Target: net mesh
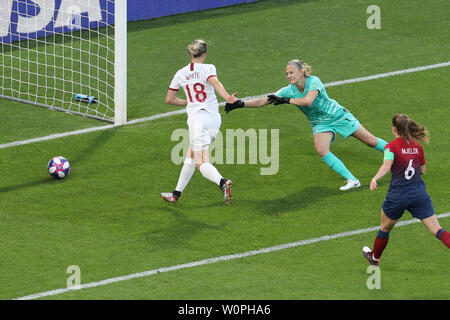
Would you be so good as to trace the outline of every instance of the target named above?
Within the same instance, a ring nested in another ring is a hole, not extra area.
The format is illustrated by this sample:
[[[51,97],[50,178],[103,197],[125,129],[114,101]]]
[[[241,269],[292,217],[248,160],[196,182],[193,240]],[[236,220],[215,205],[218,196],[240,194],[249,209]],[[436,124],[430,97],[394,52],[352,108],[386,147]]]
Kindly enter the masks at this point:
[[[99,1],[87,0],[67,0],[59,1],[59,7],[55,7],[55,0],[26,1],[14,0],[2,0],[0,11],[1,36],[0,69],[0,96],[53,109],[114,122],[114,29],[112,13],[114,1],[110,0]],[[96,98],[94,99],[78,99],[79,95]],[[5,24],[9,24],[7,34],[5,30]],[[53,10],[53,15],[48,14]],[[7,2],[4,7],[3,2]]]

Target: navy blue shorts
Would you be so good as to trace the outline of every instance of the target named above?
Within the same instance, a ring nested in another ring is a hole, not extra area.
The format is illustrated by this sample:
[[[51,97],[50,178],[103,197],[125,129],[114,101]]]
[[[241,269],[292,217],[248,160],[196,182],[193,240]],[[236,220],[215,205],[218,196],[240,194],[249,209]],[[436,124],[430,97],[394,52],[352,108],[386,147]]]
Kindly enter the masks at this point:
[[[388,192],[385,200],[382,206],[384,212],[386,216],[392,220],[397,220],[401,218],[405,210],[407,210],[411,213],[413,217],[421,220],[430,217],[434,214],[434,208],[430,197],[427,192],[423,190],[416,192],[411,192],[411,190],[401,192]]]

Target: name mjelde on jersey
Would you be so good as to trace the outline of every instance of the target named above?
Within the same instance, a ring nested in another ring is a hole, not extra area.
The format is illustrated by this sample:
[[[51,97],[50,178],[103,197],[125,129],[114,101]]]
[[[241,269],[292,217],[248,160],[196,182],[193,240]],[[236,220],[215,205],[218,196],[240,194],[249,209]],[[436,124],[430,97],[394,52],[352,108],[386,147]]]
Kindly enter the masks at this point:
[[[401,148],[402,154],[419,154],[419,149],[417,148]]]

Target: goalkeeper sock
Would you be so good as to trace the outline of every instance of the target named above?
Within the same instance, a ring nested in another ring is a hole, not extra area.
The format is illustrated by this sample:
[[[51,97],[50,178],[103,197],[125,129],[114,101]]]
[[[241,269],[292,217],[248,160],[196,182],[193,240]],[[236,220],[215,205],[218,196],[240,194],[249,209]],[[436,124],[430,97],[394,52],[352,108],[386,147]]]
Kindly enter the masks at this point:
[[[359,181],[358,180],[355,176],[352,175],[352,174],[346,167],[340,159],[335,156],[332,152],[329,152],[328,154],[321,158],[327,165],[342,176],[347,180]]]
[[[220,185],[220,182],[223,178],[216,168],[211,164],[206,162],[202,164],[199,169],[203,176],[209,180],[217,184],[218,185]]]
[[[387,144],[387,142],[380,138],[377,138],[378,142],[378,144],[374,147],[373,148],[379,151],[384,152],[384,149]]]
[[[192,177],[195,171],[196,166],[195,165],[195,160],[192,158],[187,158],[184,160],[184,164],[181,170],[176,188],[174,189],[180,192],[180,194],[182,193]]]

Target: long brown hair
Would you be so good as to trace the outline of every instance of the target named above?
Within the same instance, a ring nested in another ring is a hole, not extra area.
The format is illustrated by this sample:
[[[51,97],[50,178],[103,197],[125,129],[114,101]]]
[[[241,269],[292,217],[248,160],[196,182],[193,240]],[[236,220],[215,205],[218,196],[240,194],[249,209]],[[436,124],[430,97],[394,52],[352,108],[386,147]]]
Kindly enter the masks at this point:
[[[416,140],[422,141],[429,144],[430,137],[427,129],[413,120],[409,118],[409,116],[405,114],[396,114],[392,119],[392,125],[396,128],[399,135],[404,139],[408,141],[412,138]]]

